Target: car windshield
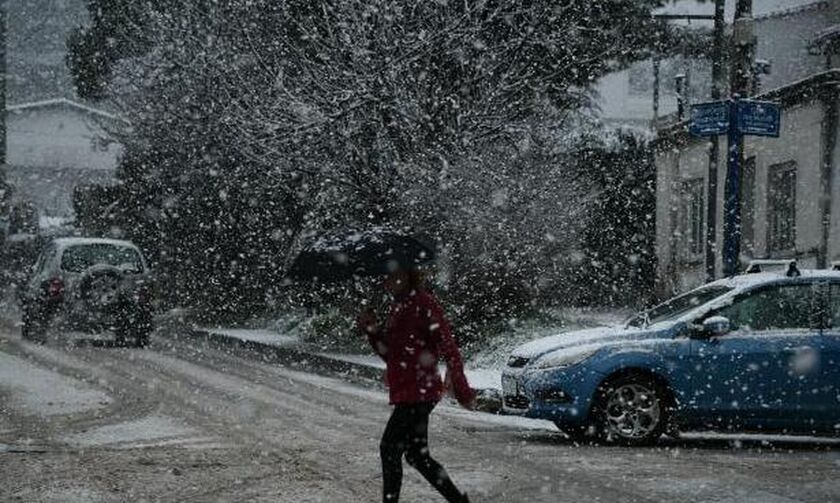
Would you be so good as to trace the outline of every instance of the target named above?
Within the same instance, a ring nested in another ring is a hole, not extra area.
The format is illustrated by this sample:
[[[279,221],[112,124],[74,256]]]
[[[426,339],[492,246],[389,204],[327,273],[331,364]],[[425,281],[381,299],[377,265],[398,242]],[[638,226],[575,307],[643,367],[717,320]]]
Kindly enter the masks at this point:
[[[62,253],[61,268],[69,272],[82,272],[95,265],[109,265],[133,271],[142,271],[143,267],[141,259],[137,251],[130,247],[106,243],[97,243],[71,246]]]
[[[687,293],[673,298],[657,306],[636,315],[626,324],[630,327],[643,327],[673,319],[683,314],[696,307],[706,303],[729,292],[733,288],[721,286],[710,286],[691,291]]]

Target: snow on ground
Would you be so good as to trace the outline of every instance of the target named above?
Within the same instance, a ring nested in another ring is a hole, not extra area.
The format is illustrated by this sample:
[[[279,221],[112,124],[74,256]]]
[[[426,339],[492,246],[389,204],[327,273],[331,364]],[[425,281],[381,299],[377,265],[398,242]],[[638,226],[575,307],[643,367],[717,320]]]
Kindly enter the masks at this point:
[[[501,369],[471,369],[467,368],[465,372],[470,386],[475,389],[496,389],[501,390]]]
[[[200,330],[216,334],[225,335],[234,338],[254,342],[276,346],[289,346],[298,344],[301,341],[296,337],[283,335],[271,330],[247,329],[215,328],[201,328]]]
[[[386,366],[385,362],[379,357],[375,355],[358,355],[350,354],[328,353],[318,353],[318,355],[324,357],[370,367],[377,368],[384,370]]]
[[[152,415],[133,421],[106,425],[83,432],[65,436],[62,440],[71,445],[82,447],[88,447],[152,441],[147,445],[161,445],[161,441],[178,439],[180,444],[187,441],[206,440],[195,438],[197,431],[167,416]],[[191,437],[186,440],[182,437]]]
[[[689,493],[703,498],[707,501],[722,501],[718,499],[720,494],[725,493],[729,496],[725,501],[736,501],[740,503],[801,503],[801,499],[792,499],[755,488],[744,488],[732,487],[711,476],[698,474],[697,476],[676,481],[671,478],[657,477],[639,483],[642,487],[646,487],[659,494],[670,493],[675,500],[680,500],[685,494]]]
[[[482,347],[471,351],[472,355],[465,364],[467,379],[472,387],[478,389],[501,389],[501,373],[510,354],[521,345],[542,338],[585,328],[615,325],[626,319],[630,314],[625,310],[563,309],[551,313],[551,321],[513,320],[510,331],[500,335],[489,337],[482,343]],[[291,328],[295,335],[284,335],[275,330],[251,329],[206,328],[201,330],[233,338],[275,346],[288,347],[299,346],[300,350],[306,351],[295,329]],[[385,366],[384,360],[373,354],[352,354],[329,352],[316,352],[319,356],[384,370]],[[285,323],[291,327],[299,325],[302,321],[296,318],[296,324]],[[445,372],[445,365],[441,365],[441,372]],[[285,326],[282,322],[276,326]]]
[[[103,392],[95,389],[76,379],[42,369],[20,358],[0,352],[0,387],[9,391],[13,401],[23,412],[46,416],[78,413],[103,407],[111,403],[111,398]]]
[[[48,489],[38,495],[39,501],[46,503],[91,503],[113,501],[113,498],[104,493],[85,488],[75,488],[57,487]]]
[[[471,387],[477,389],[501,389],[501,369],[476,369],[466,368],[465,372],[468,381]],[[377,356],[373,355],[358,355],[331,353],[318,353],[318,355],[324,357],[379,369],[384,371],[386,367],[385,362]],[[445,364],[440,364],[440,373],[445,374],[446,368]]]
[[[765,434],[729,433],[707,432],[685,432],[680,434],[680,438],[691,439],[714,440],[724,440],[729,441],[737,446],[740,442],[745,441],[756,442],[768,444],[776,443],[799,444],[822,444],[840,446],[840,438],[822,437],[799,435]],[[840,459],[837,464],[840,465]]]

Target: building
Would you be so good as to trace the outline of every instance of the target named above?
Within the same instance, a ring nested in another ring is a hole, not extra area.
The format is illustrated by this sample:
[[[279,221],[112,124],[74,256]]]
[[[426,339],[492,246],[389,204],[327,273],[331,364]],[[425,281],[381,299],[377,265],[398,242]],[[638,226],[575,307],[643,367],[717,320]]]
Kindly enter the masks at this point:
[[[783,108],[780,138],[747,137],[745,141],[745,161],[741,178],[742,263],[754,258],[796,258],[805,267],[821,267],[840,258],[840,131],[838,127],[838,105],[840,101],[840,68],[834,68],[772,91],[756,98],[780,102]],[[708,140],[689,136],[685,122],[660,131],[656,157],[657,179],[657,254],[659,262],[660,289],[663,294],[699,286],[705,279],[706,192],[708,185]],[[719,203],[716,226],[717,266],[718,275],[722,267],[720,249],[723,239],[722,203]],[[717,201],[723,202],[725,171],[719,169]],[[721,151],[726,152],[726,139],[721,137]]]
[[[676,75],[684,75],[687,81],[684,95],[686,103],[708,101],[711,87],[711,63],[706,59],[674,57],[657,61],[649,60],[636,63],[625,70],[608,75],[601,79],[597,86],[599,114],[603,121],[609,124],[631,124],[648,128],[660,118],[675,114],[677,110],[677,90],[675,82]],[[770,90],[798,81],[824,69],[824,58],[809,51],[808,43],[815,34],[838,22],[837,2],[824,0],[805,2],[800,1],[755,2],[754,30],[757,38],[756,59],[770,63],[770,73],[761,76],[761,88]],[[699,6],[679,1],[670,12],[710,14],[711,2]],[[711,28],[710,21],[694,21],[693,26]],[[775,6],[775,11],[766,9]]]
[[[41,216],[65,217],[72,215],[72,196],[74,187],[82,183],[108,183],[113,180],[115,171],[122,149],[120,145],[109,140],[108,128],[124,126],[126,122],[112,114],[62,98],[7,106],[7,180],[14,188],[14,198],[19,201],[32,201]]]
[[[746,137],[744,149],[745,162],[742,168],[741,207],[742,232],[741,263],[756,258],[796,258],[803,267],[823,267],[840,258],[840,136],[838,125],[838,108],[840,104],[840,66],[836,55],[840,36],[840,2],[819,1],[759,17],[756,22],[757,57],[771,60],[774,72],[764,78],[762,88],[768,90],[754,98],[778,102],[783,106],[780,138]],[[686,123],[671,115],[669,124],[662,122],[657,131],[656,151],[657,187],[657,248],[659,291],[664,295],[698,286],[706,280],[705,258],[709,151],[709,139],[689,136]],[[717,173],[716,275],[722,271],[723,212],[727,143],[725,137],[720,137],[721,166]]]

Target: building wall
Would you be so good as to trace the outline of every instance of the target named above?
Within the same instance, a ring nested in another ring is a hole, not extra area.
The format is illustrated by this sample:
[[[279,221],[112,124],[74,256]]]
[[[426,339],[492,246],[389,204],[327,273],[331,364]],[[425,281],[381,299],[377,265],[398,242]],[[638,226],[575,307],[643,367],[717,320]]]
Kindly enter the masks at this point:
[[[830,229],[830,239],[828,245],[828,258],[832,261],[840,261],[840,167],[832,172],[832,190],[831,188],[832,199]],[[834,144],[833,161],[835,167],[840,166],[840,124],[837,124],[837,139]],[[837,118],[838,122],[840,122],[840,117]],[[840,10],[840,4],[837,9]]]
[[[818,32],[840,21],[835,12],[826,4],[822,4],[820,7],[789,15],[758,18],[755,24],[755,31],[757,42],[755,58],[769,60],[772,64],[771,74],[762,76],[762,89],[767,90],[778,88],[807,77],[824,69],[826,60],[823,56],[810,54],[808,47],[809,43]]]
[[[769,168],[776,164],[792,161],[796,163],[796,225],[796,251],[804,264],[813,267],[822,236],[820,209],[820,170],[822,157],[821,140],[823,111],[822,102],[812,101],[805,104],[784,110],[780,139],[768,138],[748,137],[745,143],[745,157],[754,155],[756,159],[756,255],[764,257],[769,256],[767,241],[768,183]],[[723,239],[721,230],[719,238]]]
[[[116,183],[112,171],[69,168],[46,168],[10,166],[7,171],[7,179],[15,188],[15,197],[19,199],[33,202],[41,216],[68,217],[73,214],[72,197],[74,188],[79,185],[92,183],[103,184]]]
[[[752,258],[798,258],[802,267],[816,267],[816,255],[822,236],[820,201],[820,168],[822,160],[822,134],[824,107],[820,100],[814,100],[783,110],[780,139],[748,137],[745,143],[745,157],[755,156],[755,184],[754,188],[755,214],[754,240],[755,252],[752,257],[742,256],[743,261]],[[708,140],[691,139],[686,143],[661,148],[656,157],[657,177],[657,250],[659,261],[659,278],[661,294],[666,294],[698,286],[705,281],[705,264],[702,256],[688,261],[684,256],[684,242],[680,241],[682,230],[678,222],[682,196],[678,190],[683,181],[700,178],[704,187],[708,188]],[[768,230],[769,173],[772,166],[792,161],[796,163],[796,225],[795,252],[773,257],[768,252],[767,234]],[[717,276],[722,272],[723,210],[726,170],[726,159],[722,157],[718,175],[716,238]],[[829,259],[840,259],[840,204],[833,204],[832,209],[832,229],[829,242]],[[835,201],[840,201],[840,175],[835,156],[835,173],[832,190]],[[721,137],[721,152],[724,157],[728,147],[726,138]],[[835,155],[840,155],[839,145]]]
[[[608,123],[630,124],[648,127],[653,117],[653,86],[645,94],[631,92],[630,77],[631,72],[647,72],[652,83],[653,65],[651,59],[633,64],[629,69],[607,75],[598,82],[596,89],[598,98],[597,103],[598,112],[601,119]],[[659,114],[662,116],[675,113],[677,109],[676,96],[663,90],[660,94],[659,105]]]
[[[755,31],[757,39],[756,58],[768,60],[772,63],[771,75],[762,76],[761,89],[767,91],[795,82],[824,69],[826,57],[809,54],[808,44],[818,32],[840,21],[840,0],[831,1],[784,14],[758,16],[755,23]],[[649,73],[651,86],[644,95],[631,91],[630,76],[633,69],[617,72],[604,77],[597,84],[598,104],[603,120],[610,123],[650,124],[653,117],[653,63],[649,60],[632,65],[637,71],[641,69]],[[692,90],[687,97],[690,104],[709,100],[711,75],[709,71],[689,71]],[[668,91],[673,75],[662,73],[659,116],[663,117],[677,111],[676,97]],[[663,66],[670,65],[677,67],[686,65],[678,58],[672,58],[663,62]]]
[[[72,195],[74,187],[83,183],[108,183],[113,181],[115,169],[122,151],[121,145],[102,141],[108,136],[96,121],[100,116],[69,106],[58,105],[17,110],[13,107],[7,115],[8,123],[8,160],[7,177],[15,187],[16,198],[33,201],[41,214],[59,216],[72,215]]]
[[[51,106],[7,113],[8,143],[7,164],[23,167],[43,167],[114,170],[122,148],[116,144],[103,144],[102,140],[107,136],[91,114],[66,106]]]

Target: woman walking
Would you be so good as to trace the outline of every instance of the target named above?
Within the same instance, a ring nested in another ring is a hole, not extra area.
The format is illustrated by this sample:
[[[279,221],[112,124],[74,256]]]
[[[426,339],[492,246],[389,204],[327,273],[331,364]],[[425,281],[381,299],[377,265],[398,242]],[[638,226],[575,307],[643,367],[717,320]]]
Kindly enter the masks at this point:
[[[402,457],[422,474],[449,502],[469,503],[467,496],[459,491],[442,466],[431,457],[428,448],[428,424],[430,414],[444,393],[444,385],[438,372],[438,360],[443,356],[447,365],[447,381],[451,383],[456,398],[463,407],[474,408],[475,395],[465,378],[461,354],[452,336],[450,326],[437,299],[428,291],[422,288],[420,272],[412,270],[398,270],[389,275],[384,285],[394,298],[388,320],[383,328],[378,322],[373,312],[369,310],[358,316],[359,329],[367,335],[372,347],[387,362],[386,377],[391,402],[394,408],[383,435],[380,446],[383,477],[383,503],[395,503],[399,500],[402,478]]]

